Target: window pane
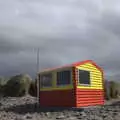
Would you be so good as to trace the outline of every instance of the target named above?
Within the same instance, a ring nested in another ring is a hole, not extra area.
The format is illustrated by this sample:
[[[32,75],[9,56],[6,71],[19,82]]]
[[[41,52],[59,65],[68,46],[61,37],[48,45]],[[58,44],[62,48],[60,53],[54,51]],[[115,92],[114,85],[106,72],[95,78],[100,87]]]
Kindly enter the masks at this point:
[[[41,87],[51,87],[52,85],[52,74],[43,74],[45,75],[41,75],[40,84],[41,82]]]
[[[62,72],[57,72],[57,85],[66,85],[71,83],[71,71],[60,71]]]
[[[79,70],[79,83],[82,84],[90,84],[90,72],[89,71]]]

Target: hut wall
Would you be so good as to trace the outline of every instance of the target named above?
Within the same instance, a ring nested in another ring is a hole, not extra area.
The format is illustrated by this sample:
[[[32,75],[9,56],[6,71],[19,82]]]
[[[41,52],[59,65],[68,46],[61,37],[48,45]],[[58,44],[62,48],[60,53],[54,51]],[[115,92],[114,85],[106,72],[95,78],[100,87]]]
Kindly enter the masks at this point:
[[[51,108],[51,106],[54,107],[74,107],[76,105],[75,96],[74,98],[75,93],[73,77],[74,77],[72,73],[73,69],[73,67],[69,67],[71,68],[67,68],[57,69],[53,71],[49,71],[41,73],[41,75],[45,73],[52,73],[53,77],[53,86],[49,88],[41,88],[40,91],[40,105],[46,107],[50,106]],[[71,84],[69,85],[58,86],[56,85],[57,75],[56,73],[59,71],[63,71],[65,70],[71,70]]]
[[[104,104],[104,97],[103,82],[103,72],[96,67],[96,66],[91,63],[87,63],[76,67],[76,78],[75,78],[78,85],[77,84],[76,91],[76,106],[78,107],[87,106],[96,105],[100,105]],[[79,79],[78,76],[78,70],[85,70],[90,72],[90,85],[85,85],[79,84],[78,79]]]

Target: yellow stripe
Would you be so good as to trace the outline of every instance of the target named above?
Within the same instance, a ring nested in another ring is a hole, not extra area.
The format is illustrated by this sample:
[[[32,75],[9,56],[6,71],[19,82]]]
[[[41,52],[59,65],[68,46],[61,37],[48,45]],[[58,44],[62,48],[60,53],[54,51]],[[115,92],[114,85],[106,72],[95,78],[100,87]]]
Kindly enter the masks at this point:
[[[98,84],[102,85],[102,84],[99,80],[99,82],[92,81],[91,83],[97,85]]]
[[[64,90],[73,89],[73,86],[71,85],[67,86],[63,86],[59,87],[47,88],[43,88],[39,90],[41,91],[47,91],[60,90]]]
[[[103,89],[103,87],[101,86],[84,86],[80,85],[82,86],[77,86],[77,88],[81,88],[90,89],[94,89],[92,88],[97,89]]]
[[[77,86],[77,88],[88,89],[97,89],[95,90],[100,89],[102,90],[104,88],[100,87],[96,86],[98,87],[94,86],[90,87],[82,86]]]

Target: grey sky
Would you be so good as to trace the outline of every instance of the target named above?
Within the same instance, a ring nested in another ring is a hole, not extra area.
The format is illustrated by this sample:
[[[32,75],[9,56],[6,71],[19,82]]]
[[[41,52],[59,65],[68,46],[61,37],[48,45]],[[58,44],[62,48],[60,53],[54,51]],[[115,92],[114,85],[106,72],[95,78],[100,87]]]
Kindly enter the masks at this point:
[[[36,68],[36,52],[34,49],[40,47],[40,69],[42,69],[67,64],[78,61],[89,59],[91,59],[98,63],[105,70],[106,76],[120,74],[120,58],[119,54],[120,52],[119,48],[120,44],[120,6],[120,0],[0,0],[0,75],[13,75],[17,73],[25,72],[35,76]]]

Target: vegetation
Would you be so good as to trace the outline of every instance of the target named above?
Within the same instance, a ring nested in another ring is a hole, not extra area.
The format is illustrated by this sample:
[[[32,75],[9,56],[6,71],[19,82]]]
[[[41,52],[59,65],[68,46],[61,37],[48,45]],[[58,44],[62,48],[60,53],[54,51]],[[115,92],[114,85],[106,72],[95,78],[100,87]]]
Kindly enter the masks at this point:
[[[3,89],[2,87],[4,94],[3,92],[4,96],[12,96],[17,97],[18,96],[22,96],[26,94],[28,94],[29,88],[31,83],[31,79],[29,75],[25,75],[19,74],[21,75],[18,75],[11,77],[8,81],[4,86]]]
[[[106,81],[105,84],[105,97],[108,101],[108,99],[116,98],[120,97],[120,83],[119,82],[111,81]]]
[[[0,77],[0,96],[9,96],[14,97],[23,96],[27,94],[30,94],[32,96],[36,96],[37,94],[36,80],[32,80],[30,76],[26,74],[18,74],[20,75],[13,76],[8,79],[3,78],[5,77]]]
[[[32,81],[29,89],[29,94],[32,96],[36,97],[37,95],[37,90],[36,81]]]
[[[0,76],[0,96],[1,96],[5,95],[3,94],[4,90],[4,86],[5,86],[8,80],[9,79],[3,78],[5,77]]]
[[[30,76],[26,74],[22,75],[24,74],[20,74],[18,75],[10,77],[12,78],[7,79],[3,77],[0,77],[0,96],[11,96],[15,97],[19,96],[23,96],[27,94],[31,94],[30,95],[35,97],[37,94],[36,80],[32,80]],[[113,81],[109,81],[105,80],[104,88],[105,90],[105,99],[110,100],[108,99],[116,98],[120,97],[120,83],[118,82]]]
[[[105,81],[104,87],[105,95],[105,99],[107,100],[111,99],[110,94],[110,81],[109,83],[106,79]]]
[[[118,82],[110,81],[110,94],[111,98],[118,98],[120,95],[120,83]]]

